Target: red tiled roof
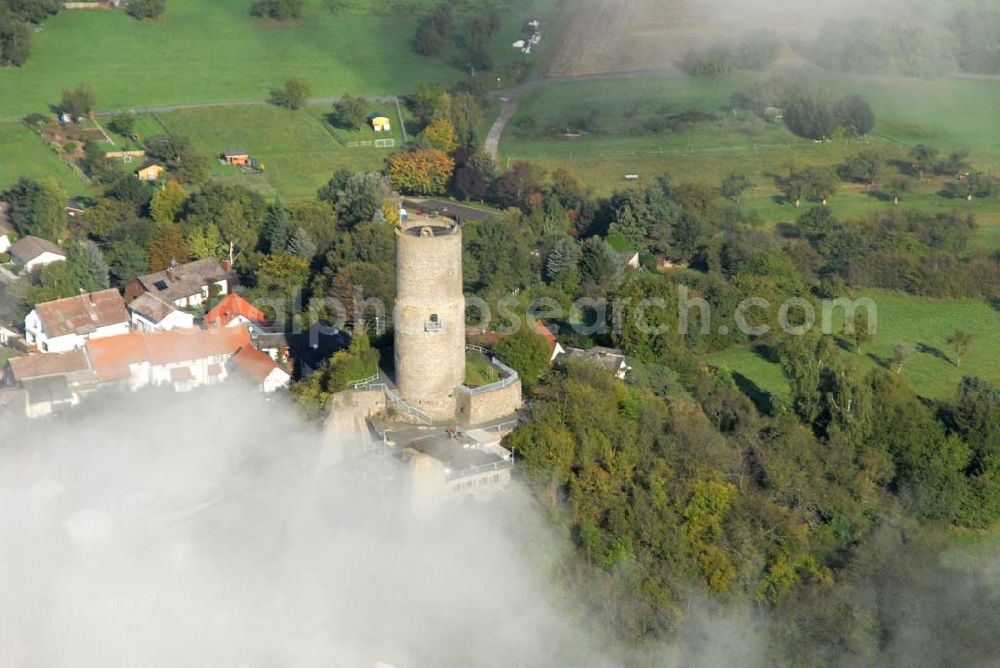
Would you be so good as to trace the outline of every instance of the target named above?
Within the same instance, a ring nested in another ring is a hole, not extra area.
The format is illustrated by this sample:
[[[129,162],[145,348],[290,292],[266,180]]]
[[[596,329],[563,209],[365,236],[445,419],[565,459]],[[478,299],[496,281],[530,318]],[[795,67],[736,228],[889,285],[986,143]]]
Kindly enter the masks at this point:
[[[247,345],[239,350],[232,359],[239,369],[252,379],[258,384],[263,383],[275,368],[279,368],[275,362],[266,354],[258,350],[251,345]]]
[[[538,332],[540,334],[545,338],[548,344],[550,352],[556,351],[557,341],[556,337],[546,325],[539,320],[535,320],[535,325]]]
[[[47,335],[52,338],[72,334],[90,334],[98,328],[128,322],[129,318],[122,297],[115,288],[38,304],[35,310]]]
[[[92,367],[102,381],[126,378],[129,365],[147,362],[156,365],[193,361],[221,355],[231,355],[251,344],[250,334],[246,327],[234,327],[217,330],[203,330],[195,328],[181,329],[146,334],[138,332],[88,341],[87,347]]]
[[[266,315],[259,309],[238,294],[232,293],[223,298],[216,306],[206,313],[204,320],[206,326],[217,326],[226,327],[233,320],[240,316],[255,324],[262,324],[266,319]]]

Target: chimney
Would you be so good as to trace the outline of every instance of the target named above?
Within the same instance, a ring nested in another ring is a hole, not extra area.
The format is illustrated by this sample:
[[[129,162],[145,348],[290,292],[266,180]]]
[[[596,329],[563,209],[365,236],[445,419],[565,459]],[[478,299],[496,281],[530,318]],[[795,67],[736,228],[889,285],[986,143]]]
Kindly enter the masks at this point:
[[[223,269],[226,273],[228,273],[232,271],[232,263],[228,259],[221,261],[221,265]]]

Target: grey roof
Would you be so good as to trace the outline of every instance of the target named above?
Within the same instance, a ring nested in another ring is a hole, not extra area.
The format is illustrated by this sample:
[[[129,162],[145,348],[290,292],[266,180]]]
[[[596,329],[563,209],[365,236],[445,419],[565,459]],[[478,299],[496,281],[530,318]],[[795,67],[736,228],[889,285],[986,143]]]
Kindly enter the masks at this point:
[[[141,295],[128,304],[128,309],[154,323],[158,324],[168,317],[172,313],[178,311],[173,305],[162,300],[151,293],[147,292]]]
[[[242,156],[249,155],[248,151],[241,149],[228,149],[222,154],[226,157]]]
[[[0,235],[4,235],[13,232],[14,230],[9,218],[10,204],[0,200]]]
[[[565,356],[571,359],[583,360],[597,365],[608,370],[617,372],[625,361],[625,355],[621,350],[598,346],[587,350],[571,347],[566,349]]]
[[[166,270],[142,276],[137,279],[145,291],[153,294],[162,300],[170,302],[200,293],[204,287],[227,278],[228,273],[219,262],[213,259],[204,259],[182,265],[178,265]]]
[[[146,159],[135,171],[137,172],[147,168],[155,165],[164,166],[163,163],[158,160],[154,159]]]
[[[80,348],[71,351],[59,353],[41,353],[11,358],[8,363],[14,380],[20,382],[44,377],[59,376],[75,373],[89,371],[90,367],[85,349]]]
[[[50,241],[36,236],[29,235],[24,237],[10,247],[10,254],[19,261],[23,263],[27,263],[47,252],[58,254],[66,258],[66,252]]]
[[[58,403],[72,400],[66,376],[52,376],[22,381],[22,387],[27,392],[29,404],[36,404],[49,402]]]

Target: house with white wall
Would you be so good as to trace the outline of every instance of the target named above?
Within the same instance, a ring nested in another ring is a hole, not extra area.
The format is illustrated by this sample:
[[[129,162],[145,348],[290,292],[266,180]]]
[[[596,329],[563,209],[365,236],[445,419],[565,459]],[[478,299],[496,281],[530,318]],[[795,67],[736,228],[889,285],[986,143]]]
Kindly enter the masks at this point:
[[[10,245],[8,251],[14,263],[23,268],[23,272],[29,272],[55,262],[66,261],[66,252],[50,241],[35,236],[29,235]]]
[[[213,259],[205,259],[181,265],[175,265],[165,270],[138,277],[126,285],[124,289],[126,297],[134,299],[146,293],[152,294],[161,300],[169,303],[178,308],[189,308],[199,306],[216,294],[225,295],[229,290],[230,267]]]
[[[251,345],[247,345],[239,350],[230,360],[230,365],[234,373],[253,384],[262,393],[272,393],[280,389],[287,388],[291,380],[290,374],[276,364],[269,355],[255,348]]]
[[[130,331],[129,317],[121,296],[115,288],[39,304],[25,317],[25,339],[28,344],[34,346],[41,352],[63,352],[83,347],[88,340],[125,334]]]
[[[147,333],[194,327],[194,316],[168,303],[149,293],[145,293],[128,303],[128,308],[133,329],[140,332]]]
[[[9,216],[10,205],[6,202],[0,201],[0,253],[6,253],[10,249],[15,232],[13,226],[10,221]]]

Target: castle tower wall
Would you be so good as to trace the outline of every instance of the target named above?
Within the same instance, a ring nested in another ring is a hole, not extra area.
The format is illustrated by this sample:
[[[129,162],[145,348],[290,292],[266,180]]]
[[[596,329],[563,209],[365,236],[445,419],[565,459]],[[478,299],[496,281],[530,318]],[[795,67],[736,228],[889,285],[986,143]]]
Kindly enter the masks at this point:
[[[427,413],[437,420],[450,420],[455,418],[457,387],[465,379],[465,304],[462,279],[462,237],[460,228],[451,221],[426,219],[404,222],[396,231],[396,300],[394,308],[395,364],[396,383],[401,397],[406,403]]]

